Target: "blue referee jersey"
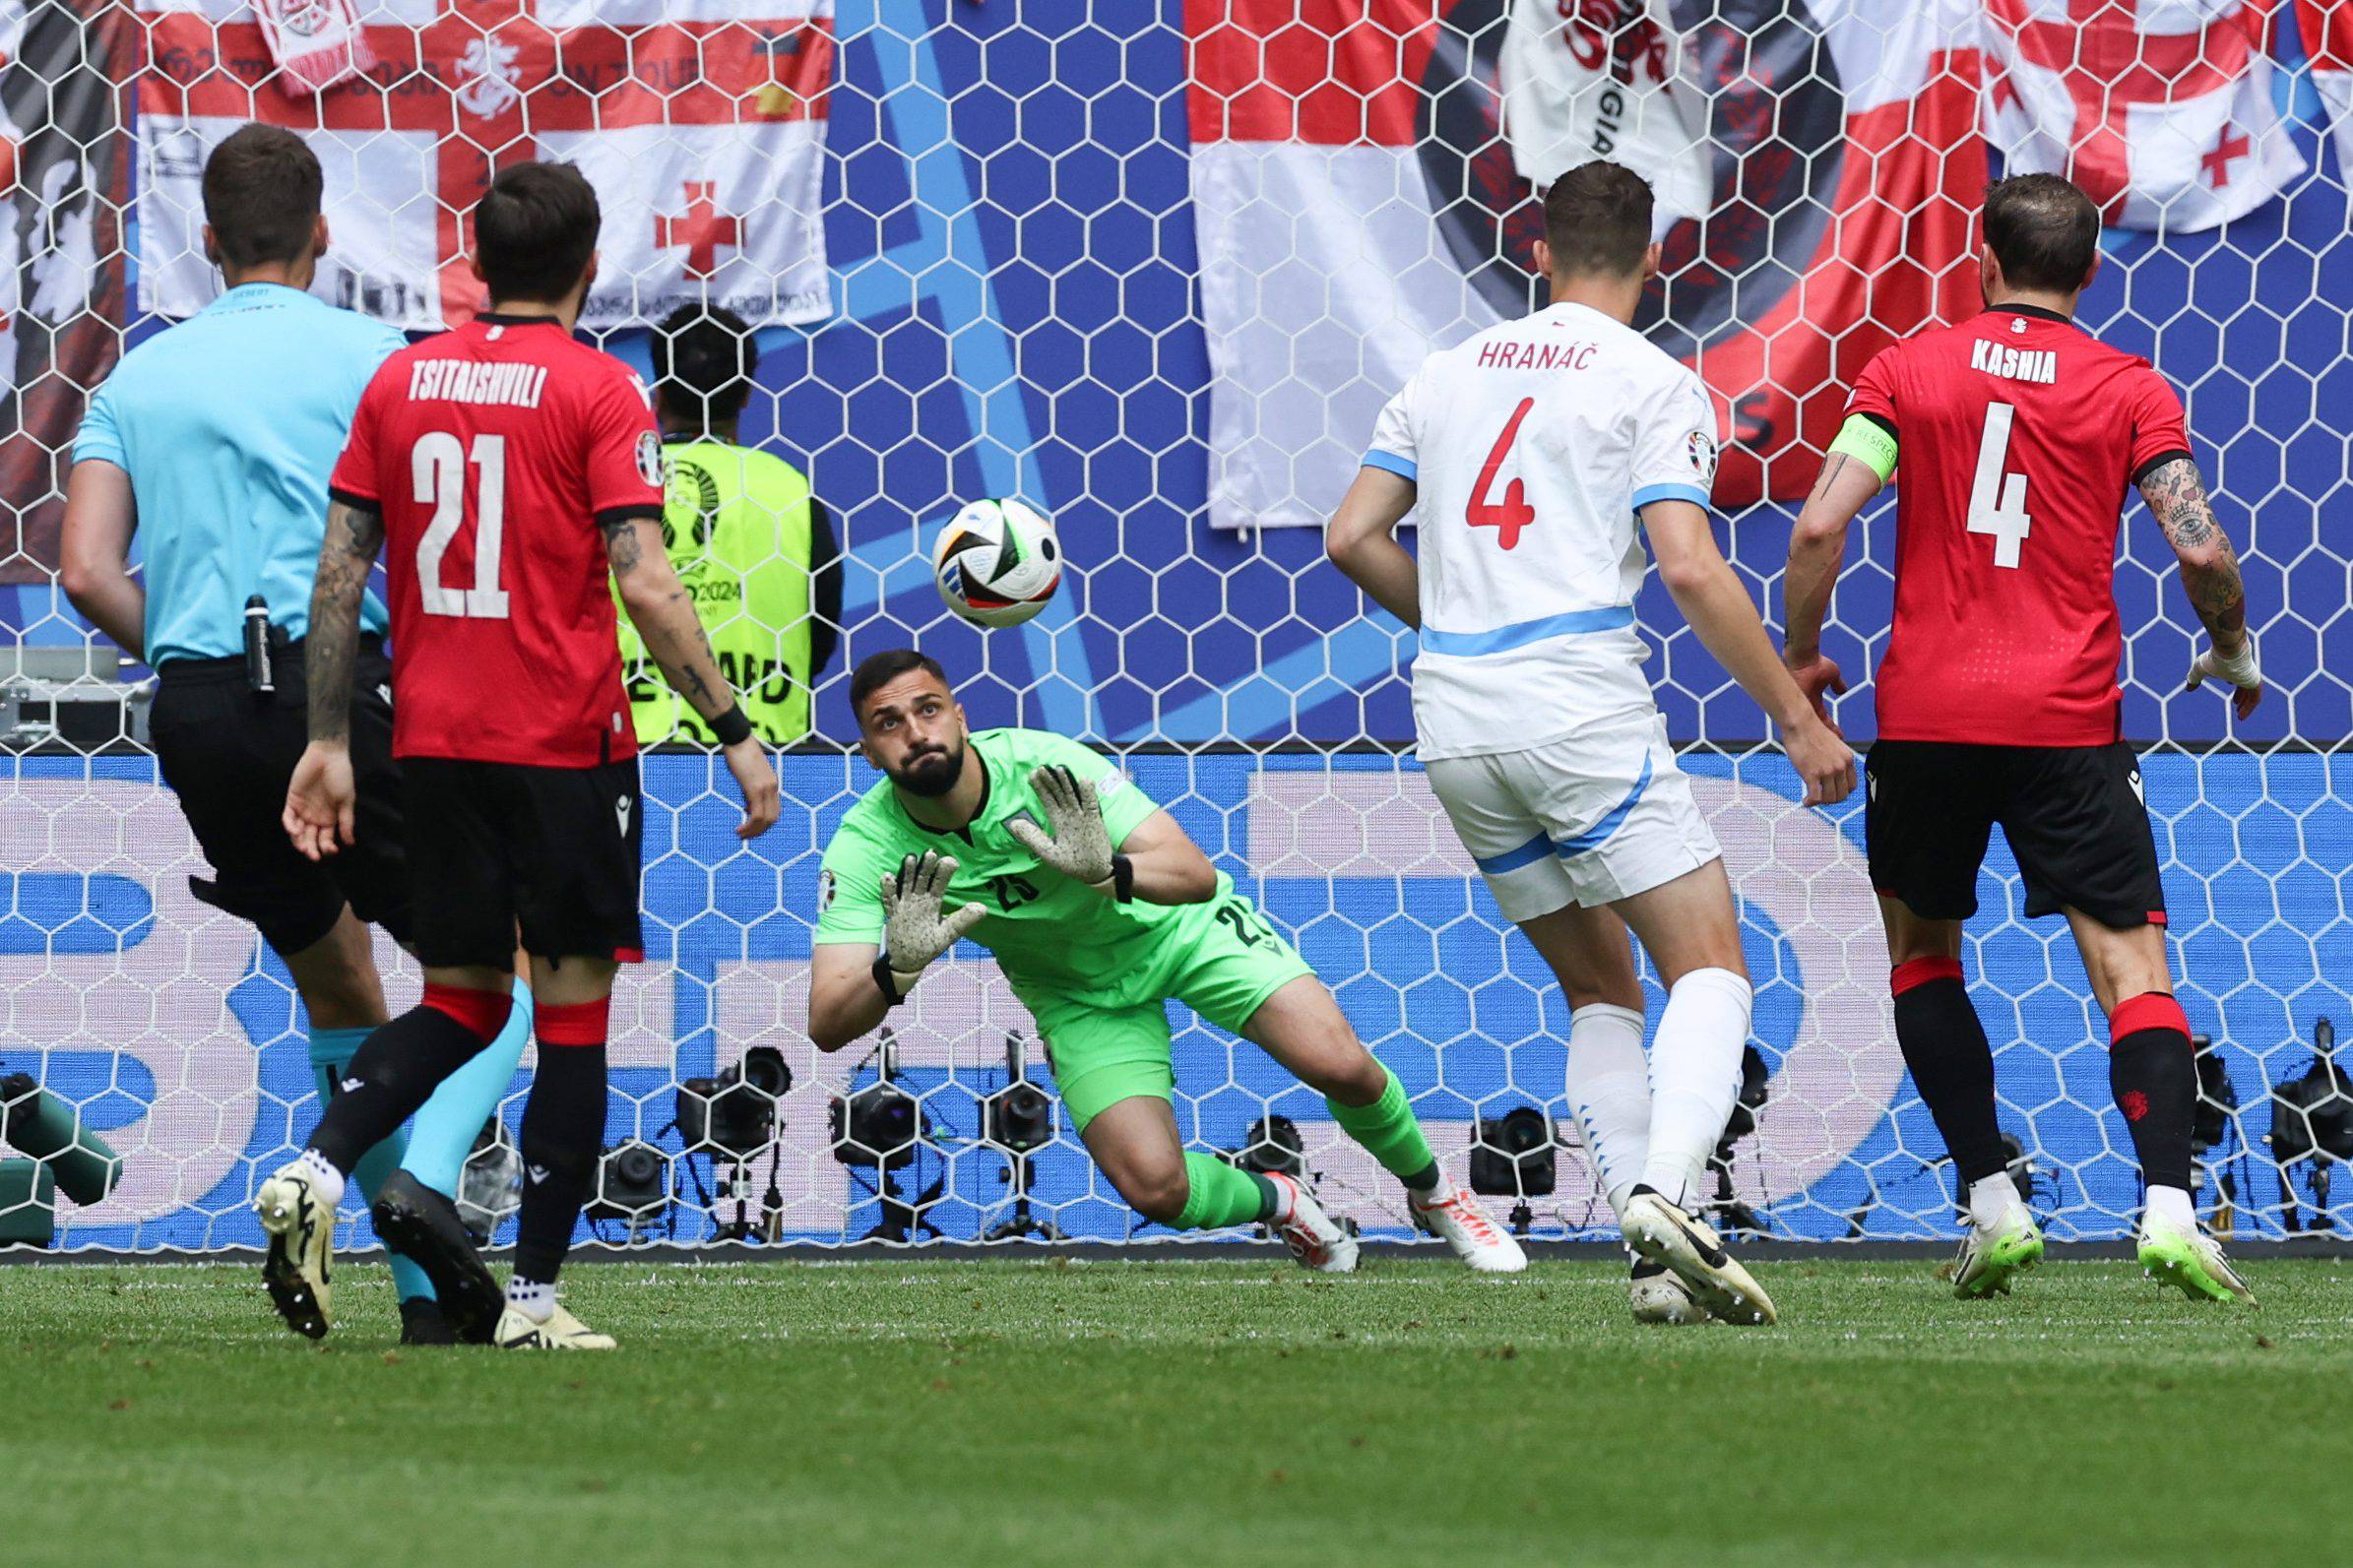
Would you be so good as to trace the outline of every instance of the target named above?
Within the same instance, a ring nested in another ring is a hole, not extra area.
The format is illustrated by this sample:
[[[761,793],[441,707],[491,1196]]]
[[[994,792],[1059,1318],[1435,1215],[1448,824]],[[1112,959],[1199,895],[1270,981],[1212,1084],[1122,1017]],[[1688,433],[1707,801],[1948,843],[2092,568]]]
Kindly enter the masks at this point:
[[[114,463],[132,479],[147,596],[145,631],[149,662],[229,657],[242,652],[244,604],[256,593],[267,600],[272,621],[294,639],[303,636],[324,530],[328,478],[346,441],[359,396],[382,361],[407,342],[399,331],[282,284],[249,283],[229,290],[203,311],[133,348],[92,399],[75,444],[75,460]],[[381,633],[388,623],[383,604],[370,593],[362,612],[363,628]]]

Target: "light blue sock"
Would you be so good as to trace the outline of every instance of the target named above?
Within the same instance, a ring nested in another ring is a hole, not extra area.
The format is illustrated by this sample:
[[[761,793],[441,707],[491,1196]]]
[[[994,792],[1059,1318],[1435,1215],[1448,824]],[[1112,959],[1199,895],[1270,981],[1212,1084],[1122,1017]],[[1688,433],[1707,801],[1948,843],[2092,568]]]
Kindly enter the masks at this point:
[[[513,992],[514,1005],[505,1027],[492,1041],[436,1089],[415,1116],[402,1167],[430,1188],[455,1199],[464,1163],[488,1117],[494,1114],[519,1066],[521,1054],[532,1034],[534,1009],[529,987],[518,980]]]
[[[309,1035],[309,1052],[322,1106],[333,1095],[347,1065],[374,1030],[367,1028],[324,1030],[313,1028]],[[351,1173],[363,1196],[371,1202],[385,1179],[399,1166],[408,1145],[406,1130],[397,1130],[368,1151]],[[404,1255],[394,1252],[387,1254],[399,1300],[435,1297],[430,1282],[419,1267]]]

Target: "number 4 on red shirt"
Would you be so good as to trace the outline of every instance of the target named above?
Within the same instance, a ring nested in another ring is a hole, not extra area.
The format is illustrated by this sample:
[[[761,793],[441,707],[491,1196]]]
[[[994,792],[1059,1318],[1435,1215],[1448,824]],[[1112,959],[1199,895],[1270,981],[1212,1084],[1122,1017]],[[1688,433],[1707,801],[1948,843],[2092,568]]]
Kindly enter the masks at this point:
[[[1497,528],[1499,547],[1507,551],[1516,547],[1521,531],[1535,522],[1535,511],[1526,501],[1524,480],[1516,477],[1508,481],[1499,504],[1486,499],[1516,439],[1522,421],[1534,406],[1534,398],[1526,398],[1517,405],[1486,458],[1466,509],[1466,522],[1473,528]]]

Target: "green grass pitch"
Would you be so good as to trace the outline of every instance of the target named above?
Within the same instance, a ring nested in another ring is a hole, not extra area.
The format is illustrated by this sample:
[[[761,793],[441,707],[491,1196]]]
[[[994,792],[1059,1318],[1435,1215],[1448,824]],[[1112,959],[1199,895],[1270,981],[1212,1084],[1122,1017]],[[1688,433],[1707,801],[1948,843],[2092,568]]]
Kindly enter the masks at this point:
[[[1372,1259],[1357,1278],[1325,1281],[1256,1255],[1245,1261],[1018,1261],[574,1267],[567,1297],[624,1346],[607,1357],[396,1348],[383,1269],[347,1266],[337,1287],[344,1326],[321,1348],[281,1330],[246,1267],[0,1267],[0,1467],[11,1492],[0,1537],[7,1563],[639,1563],[1368,1564],[2312,1561],[2353,1462],[2353,1265],[2302,1260],[2250,1266],[2260,1311],[2202,1308],[2159,1292],[2124,1264],[2054,1262],[1998,1303],[1956,1303],[1924,1262],[1827,1261],[1760,1265],[1786,1319],[1778,1330],[1638,1329],[1625,1319],[1622,1274],[1601,1264],[1542,1262],[1519,1280],[1477,1280],[1439,1262]]]

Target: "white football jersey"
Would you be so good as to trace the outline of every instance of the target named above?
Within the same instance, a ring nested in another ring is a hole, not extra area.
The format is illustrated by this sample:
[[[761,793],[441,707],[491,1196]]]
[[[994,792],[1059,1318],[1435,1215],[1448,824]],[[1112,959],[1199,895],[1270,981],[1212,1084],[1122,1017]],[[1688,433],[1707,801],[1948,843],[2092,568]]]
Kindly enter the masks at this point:
[[[1717,454],[1714,411],[1697,376],[1630,328],[1586,306],[1564,302],[1433,353],[1381,412],[1366,462],[1416,481],[1422,633],[1412,685],[1420,750],[1425,758],[1486,755],[1548,744],[1592,722],[1653,708],[1631,605],[1647,565],[1636,509],[1663,498],[1709,505]]]

